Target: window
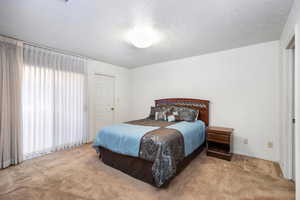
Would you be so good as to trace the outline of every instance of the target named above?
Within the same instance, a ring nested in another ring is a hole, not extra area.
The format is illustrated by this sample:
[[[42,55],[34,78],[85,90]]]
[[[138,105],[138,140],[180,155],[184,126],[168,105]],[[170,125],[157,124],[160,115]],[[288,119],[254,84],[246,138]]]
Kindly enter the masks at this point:
[[[24,48],[24,62],[22,95],[23,117],[23,151],[25,159],[27,159],[61,149],[73,147],[87,142],[87,130],[86,95],[86,83],[85,60],[76,57],[63,55],[27,45]]]

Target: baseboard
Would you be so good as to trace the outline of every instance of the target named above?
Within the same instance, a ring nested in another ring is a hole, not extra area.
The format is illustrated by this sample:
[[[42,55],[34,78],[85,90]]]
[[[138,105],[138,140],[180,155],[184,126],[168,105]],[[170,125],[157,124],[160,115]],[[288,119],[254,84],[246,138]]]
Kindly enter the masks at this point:
[[[265,157],[263,157],[247,153],[247,152],[234,151],[233,154],[243,155],[248,156],[254,158],[265,160],[279,163],[279,160],[275,160]]]

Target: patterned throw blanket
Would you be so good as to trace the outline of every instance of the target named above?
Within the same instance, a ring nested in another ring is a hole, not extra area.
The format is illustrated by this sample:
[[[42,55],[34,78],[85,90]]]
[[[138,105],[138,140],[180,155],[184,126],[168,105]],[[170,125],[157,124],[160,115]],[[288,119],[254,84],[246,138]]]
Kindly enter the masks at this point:
[[[139,153],[139,157],[146,160],[154,162],[152,169],[152,174],[154,178],[155,182],[158,187],[163,185],[167,180],[176,175],[177,170],[176,167],[179,162],[183,160],[185,155],[184,149],[184,138],[178,130],[170,128],[165,128],[176,123],[176,122],[157,121],[155,120],[143,119],[141,120],[126,122],[129,124],[146,126],[157,127],[161,128],[153,130],[144,135],[141,140]]]

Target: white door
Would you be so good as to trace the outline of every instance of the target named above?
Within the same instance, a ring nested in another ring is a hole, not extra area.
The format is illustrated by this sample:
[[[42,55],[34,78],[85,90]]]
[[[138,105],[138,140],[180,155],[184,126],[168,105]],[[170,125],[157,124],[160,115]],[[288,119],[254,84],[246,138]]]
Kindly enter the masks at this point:
[[[114,113],[115,107],[114,109],[115,104],[114,102],[115,96],[114,98],[115,92],[115,78],[111,76],[103,75],[95,75],[95,92],[94,96],[95,110],[95,130],[98,131],[105,126],[110,125],[114,123]]]

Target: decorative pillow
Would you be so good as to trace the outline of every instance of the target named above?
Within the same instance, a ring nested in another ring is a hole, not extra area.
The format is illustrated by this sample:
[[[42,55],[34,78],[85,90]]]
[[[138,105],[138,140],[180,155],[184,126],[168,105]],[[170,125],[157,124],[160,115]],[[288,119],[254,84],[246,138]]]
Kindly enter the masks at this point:
[[[195,121],[195,117],[194,113],[187,110],[182,110],[184,111],[180,111],[179,116],[180,120],[186,121],[190,122]]]
[[[156,112],[155,115],[155,120],[159,120],[166,121],[167,117],[165,112],[163,111],[159,112]]]
[[[150,113],[150,114],[148,118],[149,119],[155,120],[155,116],[156,110],[155,109],[156,107],[151,106]]]
[[[174,111],[173,110],[173,114],[175,118],[175,121],[181,121],[179,115],[178,111]],[[172,109],[174,110],[174,108]]]
[[[173,111],[172,110],[172,106],[166,105],[162,105],[164,106],[157,106],[158,109],[160,109],[160,111],[169,112]]]
[[[172,107],[165,105],[162,106],[152,107],[151,106],[150,114],[148,118],[149,119],[155,120],[156,118],[156,112],[165,112],[166,117],[168,117],[167,116],[172,114]],[[168,119],[164,119],[166,120]]]
[[[164,111],[166,115],[166,117],[171,116],[169,115],[173,115],[172,108],[169,108]]]
[[[184,107],[174,107],[173,110],[173,114],[175,113],[176,119],[176,121],[185,121],[192,122],[196,120],[197,120],[197,119],[199,112],[198,110],[190,108]],[[178,115],[176,115],[177,114],[178,112]]]

